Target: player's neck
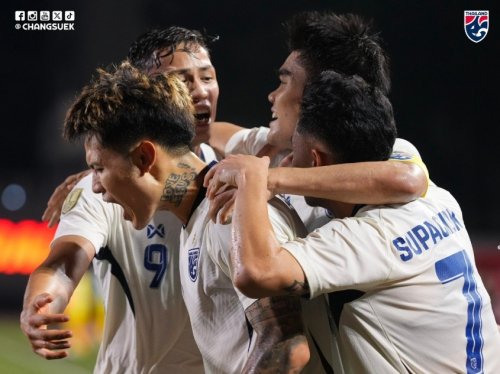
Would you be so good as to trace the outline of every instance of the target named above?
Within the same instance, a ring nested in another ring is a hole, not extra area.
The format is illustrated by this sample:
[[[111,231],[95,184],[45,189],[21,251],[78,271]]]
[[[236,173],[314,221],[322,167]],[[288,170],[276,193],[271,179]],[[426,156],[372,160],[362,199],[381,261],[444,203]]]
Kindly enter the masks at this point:
[[[193,153],[190,152],[186,154],[171,160],[164,176],[164,187],[161,196],[161,209],[171,211],[184,225],[189,219],[193,205],[203,184],[203,179],[198,177],[200,173],[207,165]]]
[[[340,202],[332,200],[324,200],[325,202],[322,206],[327,209],[333,212],[335,217],[341,219],[341,218],[350,217],[354,215],[353,213],[354,209],[356,206],[355,204]]]
[[[199,144],[195,145],[193,145],[193,149],[192,147],[194,153],[200,158],[202,158],[202,154],[201,145]]]

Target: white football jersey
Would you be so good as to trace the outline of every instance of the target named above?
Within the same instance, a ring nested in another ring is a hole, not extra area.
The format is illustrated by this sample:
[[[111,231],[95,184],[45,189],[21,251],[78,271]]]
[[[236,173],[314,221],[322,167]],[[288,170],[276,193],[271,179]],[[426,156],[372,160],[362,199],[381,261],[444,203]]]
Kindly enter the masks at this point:
[[[129,222],[123,219],[123,209],[118,205],[104,202],[101,196],[92,192],[92,176],[88,175],[76,185],[67,200],[66,213],[62,215],[55,238],[67,235],[77,235],[88,239],[96,248],[96,257],[93,261],[94,271],[101,287],[105,306],[105,321],[103,335],[94,373],[203,373],[202,360],[194,340],[181,291],[178,266],[178,253],[181,222],[169,212],[158,212],[144,230],[135,230]]]
[[[209,163],[213,161],[217,161],[218,159],[217,155],[214,149],[210,146],[204,143],[200,143],[200,148],[201,152],[199,156],[204,162]]]
[[[184,373],[203,373],[203,366],[200,353],[195,342],[182,295],[178,266],[179,240],[182,225],[174,215],[168,212],[158,212],[144,230],[135,230],[129,222],[123,219],[123,209],[118,205],[104,202],[101,195],[92,193],[92,178],[90,174],[78,184],[67,198],[55,238],[67,235],[79,235],[90,241],[96,250],[96,257],[93,261],[94,272],[101,287],[105,308],[105,320],[103,336],[94,372],[99,373]],[[208,162],[215,160],[215,154],[212,148],[205,144],[200,144],[202,156]]]
[[[328,293],[331,308],[340,333],[340,347],[347,372],[356,373],[381,373],[400,372],[423,373],[500,373],[500,336],[492,310],[490,299],[475,265],[473,249],[463,221],[461,209],[455,199],[443,189],[430,185],[426,196],[404,205],[364,206],[352,217],[332,221],[306,237],[282,245],[298,260],[307,278],[312,297]]]
[[[207,373],[240,373],[252,348],[252,332],[245,315],[244,310],[256,301],[247,297],[234,288],[231,278],[231,270],[229,256],[231,245],[231,225],[214,224],[208,217],[209,201],[204,198],[205,192],[201,190],[198,204],[181,235],[180,271],[184,297],[191,321],[195,338],[202,355]],[[330,339],[330,328],[328,311],[324,302],[319,299],[312,302],[307,312],[314,317],[314,323],[307,327],[309,334],[321,334],[314,342],[318,348],[311,343],[312,358],[309,368],[303,373],[323,373],[321,358],[325,360],[332,366],[333,346]],[[271,221],[279,240],[284,242],[296,237],[296,225],[302,225],[301,220],[291,222],[287,216],[275,208],[270,206],[269,211]],[[316,349],[322,349],[322,358],[317,354]]]

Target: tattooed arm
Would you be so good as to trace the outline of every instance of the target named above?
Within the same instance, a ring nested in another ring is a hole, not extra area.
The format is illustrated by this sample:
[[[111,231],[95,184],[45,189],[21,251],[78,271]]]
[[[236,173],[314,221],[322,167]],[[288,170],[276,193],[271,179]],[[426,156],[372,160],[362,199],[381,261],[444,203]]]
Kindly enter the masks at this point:
[[[254,331],[256,340],[242,373],[260,373],[264,374],[285,373],[300,373],[309,360],[310,355],[301,315],[301,306],[299,298],[294,296],[278,296],[270,298],[259,299],[247,308],[245,312],[248,320]]]

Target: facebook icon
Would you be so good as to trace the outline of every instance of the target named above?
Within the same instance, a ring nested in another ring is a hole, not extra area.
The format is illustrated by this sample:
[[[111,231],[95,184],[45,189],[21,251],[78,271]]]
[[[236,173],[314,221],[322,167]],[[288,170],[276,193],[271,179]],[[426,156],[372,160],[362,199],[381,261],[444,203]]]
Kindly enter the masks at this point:
[[[18,21],[25,21],[25,11],[15,11],[15,20]]]

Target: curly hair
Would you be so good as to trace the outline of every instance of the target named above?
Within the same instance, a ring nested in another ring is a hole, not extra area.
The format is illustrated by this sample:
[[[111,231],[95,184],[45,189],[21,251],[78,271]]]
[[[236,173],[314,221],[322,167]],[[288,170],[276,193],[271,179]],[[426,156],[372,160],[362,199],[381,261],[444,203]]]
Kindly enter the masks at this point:
[[[105,69],[97,69],[98,76],[92,79],[89,85],[85,86],[68,111],[65,118],[63,136],[70,141],[82,138],[96,137],[104,147],[126,154],[135,142],[145,139],[155,141],[166,149],[172,151],[186,152],[189,148],[195,133],[192,102],[186,87],[176,75],[158,74],[151,76],[146,75],[126,61],[120,65]]]
[[[359,75],[368,83],[382,90],[383,94],[388,94],[390,90],[389,60],[381,45],[381,40],[378,34],[373,32],[371,22],[364,21],[359,15],[349,14],[342,14],[338,15],[332,12],[321,12],[313,11],[296,14],[284,24],[288,37],[288,44],[289,50],[299,52],[299,60],[305,69],[310,79],[316,76],[324,70],[333,70],[346,75]]]
[[[192,30],[176,26],[172,26],[165,29],[153,29],[139,36],[132,44],[129,49],[128,58],[132,65],[144,71],[149,71],[154,67],[158,68],[161,64],[161,58],[167,57],[172,55],[181,43],[184,51],[194,53],[198,52],[200,46],[208,51],[208,44],[218,40],[219,36],[209,36],[197,30]]]

